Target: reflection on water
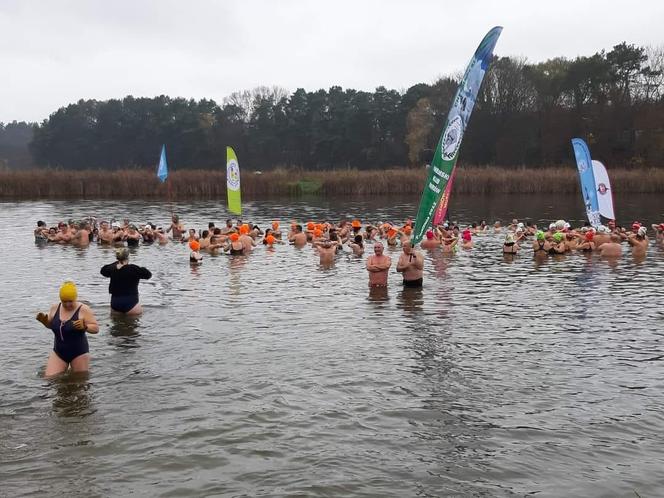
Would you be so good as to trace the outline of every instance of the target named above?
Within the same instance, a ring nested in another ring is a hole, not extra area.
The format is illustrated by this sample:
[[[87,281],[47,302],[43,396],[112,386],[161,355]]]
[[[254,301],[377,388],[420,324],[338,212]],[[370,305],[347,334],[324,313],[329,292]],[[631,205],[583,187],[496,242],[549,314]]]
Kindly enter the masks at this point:
[[[121,348],[131,349],[139,347],[140,343],[139,339],[140,335],[141,317],[132,316],[128,316],[116,313],[110,313],[110,327],[107,332],[111,337],[111,344]]]
[[[397,292],[397,306],[404,311],[406,316],[410,316],[415,319],[417,319],[419,314],[422,310],[423,302],[423,288],[411,288],[405,287]]]
[[[388,287],[369,287],[369,291],[368,300],[375,303],[380,303],[389,301]]]
[[[0,212],[0,251],[21,254],[21,266],[0,265],[0,277],[9,291],[0,306],[13,325],[3,335],[0,369],[0,469],[3,495],[42,494],[96,496],[142,495],[465,496],[658,496],[664,487],[661,435],[664,429],[661,373],[664,319],[660,304],[664,249],[652,245],[643,261],[627,250],[618,260],[580,254],[534,259],[529,247],[510,259],[502,256],[502,235],[476,236],[474,249],[453,254],[425,251],[424,289],[405,289],[395,269],[399,248],[385,248],[393,260],[388,289],[369,289],[365,260],[373,251],[370,243],[363,258],[340,253],[331,267],[321,268],[316,252],[280,244],[269,250],[261,245],[249,256],[205,255],[202,266],[191,267],[187,245],[143,246],[132,250],[131,262],[149,267],[154,278],[139,285],[144,313],[135,319],[109,313],[108,281],[99,275],[99,268],[114,259],[112,248],[35,247],[31,221],[67,219],[86,214],[167,224],[171,208],[165,204],[93,202],[7,203]],[[57,300],[57,288],[67,276],[76,279],[80,298],[90,304],[100,324],[100,334],[88,336],[92,361],[90,380],[66,376],[46,382],[36,374],[52,347],[52,334],[37,325],[33,315]],[[243,218],[265,227],[272,221],[351,218],[378,221],[414,215],[416,199],[247,202]],[[452,197],[452,214],[460,223],[530,216],[537,222],[565,218],[578,221],[585,210],[575,198],[494,199]],[[175,208],[188,229],[228,218],[220,203],[189,203]],[[615,201],[625,219],[664,220],[658,197]]]
[[[94,413],[90,397],[89,373],[75,372],[68,371],[68,372],[49,380],[48,385],[54,392],[52,402],[52,409],[55,414],[61,417],[84,417]]]

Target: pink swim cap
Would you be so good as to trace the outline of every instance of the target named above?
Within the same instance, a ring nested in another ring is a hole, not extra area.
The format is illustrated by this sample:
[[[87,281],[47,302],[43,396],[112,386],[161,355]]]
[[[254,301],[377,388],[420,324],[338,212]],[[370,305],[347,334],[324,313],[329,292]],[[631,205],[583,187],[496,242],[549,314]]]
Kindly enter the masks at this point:
[[[426,233],[426,237],[429,241],[430,240],[434,238],[434,234],[433,234],[432,230],[428,230]]]

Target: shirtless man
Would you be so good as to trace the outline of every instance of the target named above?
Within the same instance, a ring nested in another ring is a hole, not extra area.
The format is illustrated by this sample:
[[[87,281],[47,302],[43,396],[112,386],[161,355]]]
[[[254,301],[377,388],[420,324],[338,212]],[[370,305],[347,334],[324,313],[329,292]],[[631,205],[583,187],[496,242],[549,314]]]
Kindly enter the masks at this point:
[[[227,219],[226,222],[226,226],[219,232],[223,235],[226,235],[234,231],[232,219]]]
[[[608,229],[605,225],[600,225],[597,229],[597,231],[594,236],[595,248],[599,249],[602,245],[611,241],[611,237]]]
[[[422,249],[430,250],[438,248],[441,244],[440,240],[438,240],[434,237],[434,233],[431,229],[426,232],[426,239],[421,242],[420,245]]]
[[[288,239],[290,243],[292,243],[296,247],[303,248],[307,243],[307,237],[303,230],[300,224],[296,225],[293,233],[289,235]]]
[[[102,221],[99,233],[99,242],[102,244],[109,244],[109,245],[113,243],[113,232],[110,230],[108,222]]]
[[[392,262],[390,257],[383,254],[384,250],[384,245],[380,242],[374,242],[374,255],[372,255],[367,258],[366,267],[369,274],[369,287],[386,287],[388,279],[388,272]]]
[[[166,234],[172,231],[173,241],[180,241],[185,230],[183,225],[179,221],[179,216],[174,214],[172,217],[172,221],[170,227],[166,230]]]
[[[581,243],[581,236],[571,231],[565,232],[565,238],[564,242],[566,245],[566,252],[569,252],[581,249],[580,245]],[[587,231],[586,234],[590,233],[592,232]]]
[[[249,235],[250,229],[249,224],[244,224],[240,226],[240,234],[239,241],[242,243],[244,252],[246,254],[250,253],[256,245],[255,240]]]
[[[348,226],[348,222],[344,220],[340,222],[339,227],[339,237],[341,241],[345,243],[349,238],[350,234],[350,231]]]
[[[73,235],[69,229],[69,226],[63,223],[59,223],[59,231],[55,237],[55,241],[59,243],[71,243]]]
[[[209,230],[203,230],[201,237],[198,242],[199,242],[199,249],[202,250],[207,250],[207,249],[210,245],[211,234]],[[214,227],[212,227],[212,230],[214,230]]]
[[[618,234],[615,233],[610,235],[610,242],[606,242],[599,248],[599,252],[602,257],[613,258],[622,256],[622,247],[620,243],[622,239]]]
[[[89,246],[90,242],[90,236],[89,225],[86,223],[81,223],[80,228],[73,239],[72,238],[72,243],[80,247],[85,247]]]
[[[403,251],[399,258],[397,265],[396,271],[403,274],[403,283],[405,287],[413,287],[417,288],[422,287],[423,279],[423,266],[424,262],[422,254],[412,248],[412,244],[408,239],[402,243]]]
[[[226,244],[229,240],[228,236],[222,234],[222,229],[217,227],[213,231],[210,237],[209,243],[205,248],[212,254],[218,254],[220,249],[222,249],[228,245]],[[233,232],[231,235],[235,233]],[[239,241],[239,235],[238,238]]]
[[[632,249],[633,256],[644,257],[646,254],[649,242],[647,236],[647,231],[646,227],[642,226],[638,228],[636,235],[630,234],[627,240]]]
[[[326,266],[333,265],[336,253],[336,244],[329,240],[324,240],[319,242],[315,242],[314,245],[315,249],[319,252],[320,264]]]

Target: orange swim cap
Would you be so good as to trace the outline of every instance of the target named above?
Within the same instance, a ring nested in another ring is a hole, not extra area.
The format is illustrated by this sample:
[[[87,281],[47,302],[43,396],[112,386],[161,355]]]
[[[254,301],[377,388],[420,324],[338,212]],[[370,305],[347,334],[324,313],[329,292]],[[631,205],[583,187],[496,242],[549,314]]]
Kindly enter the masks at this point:
[[[279,222],[277,221],[273,221],[272,223],[272,227],[275,231],[276,230],[279,228]]]
[[[312,231],[315,229],[315,224],[311,221],[307,223],[307,230]]]
[[[361,224],[360,220],[356,219],[354,220],[353,220],[351,224],[353,228],[361,228]]]
[[[244,234],[245,235],[249,233],[250,229],[249,230],[249,225],[245,224],[244,224],[240,226],[240,234]]]
[[[405,234],[410,234],[412,231],[412,229],[410,225],[406,225],[403,230]]]
[[[322,236],[322,230],[318,228],[316,228],[313,233],[314,237],[318,238]]]
[[[233,242],[235,242],[239,240],[239,235],[236,233],[232,233],[230,236],[230,240]]]
[[[397,233],[397,232],[394,228],[390,228],[387,233],[388,237],[389,238],[390,238],[394,237]]]
[[[194,240],[193,240],[189,242],[189,246],[192,251],[199,251],[200,247],[200,243],[198,241]]]
[[[276,240],[276,238],[272,235],[270,234],[265,237],[265,240],[268,245],[273,245]]]

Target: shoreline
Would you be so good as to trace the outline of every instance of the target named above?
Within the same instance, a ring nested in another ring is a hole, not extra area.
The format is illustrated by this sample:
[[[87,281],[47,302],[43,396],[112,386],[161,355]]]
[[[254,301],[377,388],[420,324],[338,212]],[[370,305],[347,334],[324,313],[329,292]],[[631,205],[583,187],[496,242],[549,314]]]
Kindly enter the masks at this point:
[[[171,172],[166,183],[160,184],[154,171],[142,169],[108,171],[35,169],[24,171],[0,170],[0,200],[59,199],[105,199],[174,200],[193,199],[206,200],[226,198],[226,180],[225,169],[211,170],[183,170]],[[313,171],[279,168],[258,174],[251,172],[242,172],[242,197],[248,200],[277,196],[296,197],[304,196],[327,197],[401,195],[420,195],[426,178],[426,169],[347,170]],[[545,167],[537,169],[511,169],[494,166],[481,167],[460,165],[457,171],[453,192],[457,194],[572,194],[580,192],[576,167]],[[615,168],[609,171],[615,194],[634,193],[664,193],[664,169],[627,169]]]

